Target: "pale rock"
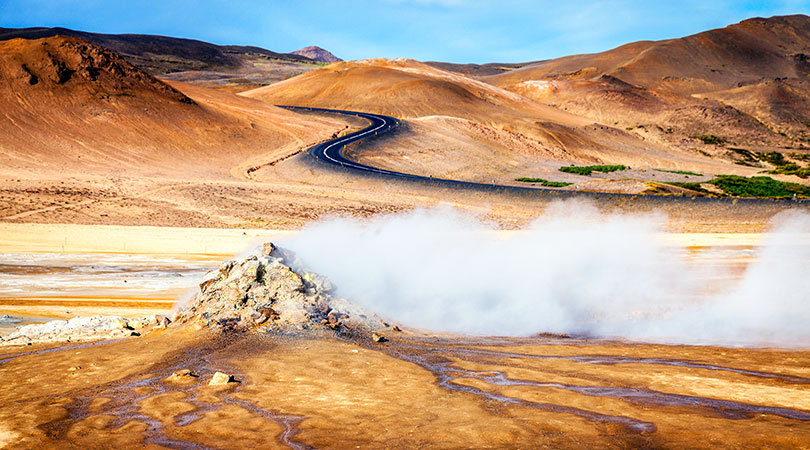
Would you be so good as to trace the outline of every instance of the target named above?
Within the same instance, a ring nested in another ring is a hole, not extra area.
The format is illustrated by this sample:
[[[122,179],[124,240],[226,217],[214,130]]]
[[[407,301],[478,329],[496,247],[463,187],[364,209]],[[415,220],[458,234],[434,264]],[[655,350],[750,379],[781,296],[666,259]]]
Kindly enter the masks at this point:
[[[217,371],[207,385],[215,386],[216,385],[226,385],[229,383],[234,381],[233,376]]]

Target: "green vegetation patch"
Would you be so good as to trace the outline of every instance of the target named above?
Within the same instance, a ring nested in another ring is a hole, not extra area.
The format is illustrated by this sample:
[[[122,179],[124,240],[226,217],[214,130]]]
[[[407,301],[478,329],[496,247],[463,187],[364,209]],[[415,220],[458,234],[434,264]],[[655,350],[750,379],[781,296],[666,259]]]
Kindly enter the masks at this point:
[[[781,166],[789,163],[784,157],[784,155],[779,152],[772,152],[764,153],[760,152],[756,154],[759,159],[763,161],[767,162],[775,166]]]
[[[757,154],[749,150],[744,149],[740,148],[730,147],[728,149],[733,152],[740,156],[743,159],[740,161],[736,161],[736,164],[741,165],[752,167],[762,167],[759,163]]]
[[[805,198],[810,197],[810,187],[795,183],[781,182],[765,176],[757,176],[749,178],[733,175],[720,175],[708,182],[723,190],[728,195],[742,197],[785,198],[789,198],[796,194],[797,196]]]
[[[801,178],[806,178],[810,177],[810,167],[801,167],[794,163],[788,163],[786,164],[777,166],[774,170],[768,171],[768,173],[789,175],[793,175],[797,176]]]
[[[564,166],[559,168],[559,171],[567,173],[571,173],[580,175],[589,176],[594,172],[598,172],[607,173],[617,171],[622,171],[628,168],[624,165],[594,165],[592,166]]]
[[[523,177],[515,179],[515,181],[531,183],[539,183],[545,187],[564,187],[570,185],[574,183],[563,182],[559,182],[549,181],[544,179],[538,178],[534,178]]]
[[[796,183],[782,182],[763,176],[757,176],[749,178],[735,175],[717,175],[713,180],[702,183],[696,182],[667,182],[666,184],[672,185],[709,195],[715,195],[700,185],[705,184],[711,184],[722,190],[726,196],[743,197],[770,198],[791,198],[795,195],[801,198],[810,198],[810,187]]]
[[[655,169],[661,172],[664,172],[678,174],[690,176],[703,176],[703,174],[699,173],[692,172],[679,170],[673,170]]]
[[[706,194],[712,194],[708,190],[704,189],[699,182],[664,182],[667,184],[698,192]]]
[[[699,136],[693,136],[693,138],[701,140],[704,144],[711,145],[715,145],[722,146],[724,145],[729,141],[725,138],[712,135],[701,135]]]

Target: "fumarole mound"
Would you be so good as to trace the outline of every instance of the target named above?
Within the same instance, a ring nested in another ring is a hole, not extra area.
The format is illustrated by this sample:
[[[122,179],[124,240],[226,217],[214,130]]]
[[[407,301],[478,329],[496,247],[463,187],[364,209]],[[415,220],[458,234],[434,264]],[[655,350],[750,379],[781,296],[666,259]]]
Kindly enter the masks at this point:
[[[279,332],[331,330],[342,332],[365,334],[389,325],[374,314],[333,293],[333,287],[327,278],[309,272],[293,253],[276,247],[272,243],[268,243],[245,258],[226,261],[218,269],[209,273],[200,285],[200,291],[191,302],[177,317],[180,322],[198,320],[205,326],[230,330]]]
[[[35,343],[73,342],[136,336],[186,323],[226,332],[256,332],[284,334],[304,333],[314,335],[322,333],[373,338],[379,342],[381,337],[373,332],[391,326],[378,316],[333,293],[333,288],[328,279],[308,271],[294,254],[267,243],[244,258],[228,260],[209,273],[200,285],[200,290],[187,306],[170,317],[158,315],[135,319],[128,319],[118,316],[75,317],[70,320],[60,320],[24,326],[5,338],[0,337],[0,345],[30,345]],[[397,327],[391,327],[395,331],[402,331]]]

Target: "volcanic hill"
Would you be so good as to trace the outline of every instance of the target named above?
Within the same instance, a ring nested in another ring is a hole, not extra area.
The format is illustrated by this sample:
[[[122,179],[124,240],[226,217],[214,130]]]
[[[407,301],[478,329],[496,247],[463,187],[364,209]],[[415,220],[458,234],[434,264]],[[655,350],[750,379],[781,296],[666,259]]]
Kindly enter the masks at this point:
[[[810,106],[806,94],[810,87],[810,16],[795,15],[745,20],[737,24],[677,39],[634,42],[602,53],[570,56],[526,65],[506,72],[483,77],[483,81],[597,121],[632,129],[649,139],[677,146],[681,140],[708,135],[720,137],[731,145],[756,151],[792,147],[806,148],[810,142]]]
[[[123,173],[139,170],[152,175],[164,171],[177,176],[182,172],[227,172],[231,165],[243,163],[261,147],[281,146],[292,138],[288,135],[299,125],[289,126],[287,131],[265,122],[307,122],[315,119],[292,119],[293,113],[229,94],[187,86],[183,88],[199,98],[194,100],[170,85],[135,67],[115,53],[76,38],[59,36],[35,40],[17,39],[0,42],[0,132],[5,137],[0,143],[0,156],[5,171],[24,170],[59,173],[74,172]],[[245,113],[249,108],[255,109],[255,116]]]

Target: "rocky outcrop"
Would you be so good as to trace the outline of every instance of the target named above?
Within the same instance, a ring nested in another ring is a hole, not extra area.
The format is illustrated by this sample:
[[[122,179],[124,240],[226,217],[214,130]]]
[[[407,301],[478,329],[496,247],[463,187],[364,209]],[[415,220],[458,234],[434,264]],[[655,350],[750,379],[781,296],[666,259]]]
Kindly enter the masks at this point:
[[[222,329],[278,331],[326,330],[368,332],[388,326],[384,321],[370,312],[333,293],[333,288],[328,279],[307,271],[304,265],[290,252],[276,247],[269,242],[243,259],[225,261],[217,270],[209,273],[200,285],[200,292],[180,314],[178,319],[182,321],[200,320],[203,325]]]
[[[151,316],[137,319],[128,319],[116,316],[75,317],[69,320],[55,320],[44,323],[23,326],[15,332],[4,338],[0,338],[0,345],[22,345],[35,343],[66,342],[84,341],[111,338],[118,338],[141,335],[135,329],[147,328],[150,330],[158,328],[164,328],[171,322],[167,317],[160,315]]]

